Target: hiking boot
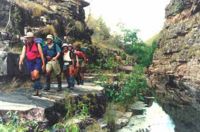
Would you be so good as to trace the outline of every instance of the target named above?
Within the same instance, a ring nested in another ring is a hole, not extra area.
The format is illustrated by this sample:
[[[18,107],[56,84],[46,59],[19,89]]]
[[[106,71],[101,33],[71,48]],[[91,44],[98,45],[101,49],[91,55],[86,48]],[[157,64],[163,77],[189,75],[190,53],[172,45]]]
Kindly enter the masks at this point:
[[[40,96],[39,91],[40,90],[36,90],[35,94],[32,96]]]
[[[82,80],[80,80],[80,85],[84,85],[84,81]]]
[[[46,86],[44,90],[46,91],[50,90],[50,82],[48,82],[47,81]]]
[[[62,91],[62,87],[61,76],[59,74],[57,77],[58,87],[57,91]]]
[[[45,89],[43,90],[48,91],[50,90],[50,83],[47,83]]]
[[[58,86],[57,92],[62,91],[62,88],[60,84]]]
[[[44,91],[49,91],[51,89],[49,88],[45,88]]]
[[[46,91],[50,90],[50,77],[48,75],[46,78],[46,86],[44,90]]]
[[[75,79],[77,83],[77,85],[80,85],[80,80],[77,76]]]
[[[71,84],[69,84],[67,88],[71,90],[73,90],[73,88]]]

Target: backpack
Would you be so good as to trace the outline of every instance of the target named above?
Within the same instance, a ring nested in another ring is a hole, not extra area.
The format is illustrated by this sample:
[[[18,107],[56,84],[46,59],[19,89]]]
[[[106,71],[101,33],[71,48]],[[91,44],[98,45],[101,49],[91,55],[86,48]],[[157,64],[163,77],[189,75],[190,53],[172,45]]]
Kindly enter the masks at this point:
[[[62,46],[63,42],[59,37],[55,36],[53,42],[55,44],[59,46],[62,52]],[[61,54],[59,58],[58,59],[61,69],[62,69],[62,66],[64,62],[63,63],[63,59],[62,55],[63,56],[61,51]],[[54,48],[55,48],[55,47],[54,46]]]
[[[75,53],[78,57],[80,59],[84,60],[86,58],[86,54],[82,51],[76,51]]]
[[[27,44],[25,44],[26,50],[25,49],[26,53],[26,56],[28,60],[35,60],[35,59],[40,57],[39,51],[38,48],[38,44],[34,42],[31,46]]]
[[[43,49],[45,45],[45,41],[41,38],[36,38],[35,37],[34,42],[40,44],[42,48]]]
[[[55,36],[53,42],[53,43],[58,45],[62,51],[62,46],[63,42],[62,41],[59,37]]]

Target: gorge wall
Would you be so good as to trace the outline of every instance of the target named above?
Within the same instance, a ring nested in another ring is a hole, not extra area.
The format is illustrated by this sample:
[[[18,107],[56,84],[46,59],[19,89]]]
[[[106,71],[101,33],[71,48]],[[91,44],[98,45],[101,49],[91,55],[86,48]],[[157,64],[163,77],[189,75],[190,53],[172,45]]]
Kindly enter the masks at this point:
[[[85,22],[85,14],[84,7],[88,7],[89,3],[83,0],[0,0],[1,3],[0,8],[1,11],[0,16],[1,20],[0,25],[0,29],[3,31],[7,25],[6,31],[10,32],[13,35],[23,35],[27,30],[31,30],[35,32],[38,36],[42,37],[49,33],[62,37],[65,35],[69,36],[72,39],[80,40],[88,43],[91,42],[90,37],[92,32],[87,26]]]
[[[200,0],[172,0],[166,8],[166,21],[164,27],[160,34],[160,38],[158,42],[158,48],[154,54],[153,63],[149,68],[149,83],[151,87],[155,88],[160,101],[163,106],[164,110],[170,115],[175,123],[177,132],[182,132],[199,131],[199,121],[200,111]]]
[[[170,4],[166,7],[166,20],[164,28],[161,32],[160,37],[158,44],[158,48],[154,54],[153,63],[149,69],[150,74],[149,75],[149,79],[152,86],[157,88],[159,92],[168,93],[174,101],[178,101],[178,102],[183,104],[192,103],[195,107],[199,106],[200,102],[200,57],[200,33],[199,35],[200,29],[200,1],[196,0],[171,0]]]

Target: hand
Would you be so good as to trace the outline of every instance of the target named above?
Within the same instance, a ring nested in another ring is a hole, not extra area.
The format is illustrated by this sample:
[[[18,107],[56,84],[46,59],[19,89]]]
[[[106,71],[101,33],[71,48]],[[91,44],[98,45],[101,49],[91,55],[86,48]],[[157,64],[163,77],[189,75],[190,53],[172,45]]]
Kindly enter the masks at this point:
[[[21,72],[22,68],[22,65],[20,63],[19,65],[19,69]]]
[[[55,61],[58,59],[55,57],[53,57],[52,60]]]
[[[87,59],[86,58],[85,63],[88,63],[89,60]]]
[[[45,72],[45,64],[43,64],[42,67],[43,72]]]
[[[51,59],[51,58],[52,57],[48,56],[46,57],[49,62]]]
[[[21,72],[22,69],[23,61],[21,62],[19,62],[19,69]]]
[[[76,67],[79,67],[79,63],[76,63]]]

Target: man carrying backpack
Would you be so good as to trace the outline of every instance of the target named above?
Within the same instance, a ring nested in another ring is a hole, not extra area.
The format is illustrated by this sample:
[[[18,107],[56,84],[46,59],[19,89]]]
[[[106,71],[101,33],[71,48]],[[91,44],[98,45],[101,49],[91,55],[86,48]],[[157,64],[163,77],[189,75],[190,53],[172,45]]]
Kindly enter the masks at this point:
[[[53,36],[51,35],[47,35],[47,45],[45,45],[43,51],[44,49],[44,55],[46,62],[46,86],[45,90],[50,90],[51,77],[51,73],[54,72],[56,75],[57,80],[58,84],[58,90],[56,91],[61,91],[62,89],[61,74],[61,70],[58,59],[59,59],[60,55],[61,55],[61,51],[60,47],[56,44],[53,43]]]
[[[81,50],[81,48],[80,44],[76,46],[75,51],[76,56],[78,56],[78,63],[79,63],[78,67],[75,68],[77,69],[76,80],[78,85],[83,85],[84,83],[84,79],[85,65],[88,61],[88,60],[85,53]]]
[[[62,50],[63,56],[63,71],[66,78],[67,80],[69,90],[70,89],[74,88],[75,82],[74,76],[75,74],[75,68],[77,65],[78,67],[78,63],[77,63],[75,67],[75,60],[76,61],[78,62],[78,58],[75,54],[73,48],[74,47],[70,44],[68,44],[64,43],[62,47],[63,47],[63,52]]]
[[[34,90],[36,91],[35,96],[39,96],[39,91],[42,87],[40,80],[40,75],[39,75],[41,70],[45,70],[45,62],[41,46],[34,41],[34,34],[32,32],[28,32],[26,36],[24,37],[26,38],[25,45],[23,47],[22,52],[20,56],[19,65],[19,70],[22,70],[22,65],[25,58],[26,56],[26,61],[27,67],[31,75],[31,78],[34,83],[33,86]]]

